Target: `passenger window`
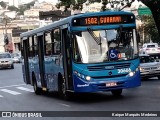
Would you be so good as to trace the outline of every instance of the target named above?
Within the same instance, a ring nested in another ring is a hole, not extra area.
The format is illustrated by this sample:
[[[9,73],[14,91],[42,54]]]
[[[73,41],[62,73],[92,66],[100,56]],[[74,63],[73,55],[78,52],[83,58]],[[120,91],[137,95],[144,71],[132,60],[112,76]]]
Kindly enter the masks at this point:
[[[61,43],[60,34],[60,30],[59,29],[55,29],[53,33],[54,39],[54,50],[53,48],[54,52],[52,53],[56,54],[60,54],[61,52]]]
[[[38,36],[34,35],[34,56],[38,55],[38,43],[37,45],[38,41],[37,43],[37,37]]]
[[[45,55],[48,56],[52,54],[52,45],[51,32],[47,32],[49,33],[45,33]]]
[[[33,51],[33,49],[32,42],[33,44],[32,37],[29,37],[29,57],[33,57],[34,56]]]

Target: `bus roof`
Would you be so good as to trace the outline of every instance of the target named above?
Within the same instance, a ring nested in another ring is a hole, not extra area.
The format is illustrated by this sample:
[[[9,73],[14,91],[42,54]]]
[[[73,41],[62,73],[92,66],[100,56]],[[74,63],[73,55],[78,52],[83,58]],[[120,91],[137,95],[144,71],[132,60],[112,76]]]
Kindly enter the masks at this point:
[[[103,12],[96,12],[86,13],[74,15],[68,17],[60,20],[58,21],[56,21],[48,25],[38,28],[35,29],[30,31],[25,32],[20,35],[21,39],[22,37],[26,37],[30,35],[34,35],[38,33],[40,33],[44,31],[48,31],[52,29],[58,27],[56,26],[61,26],[67,24],[71,24],[73,18],[79,18],[93,16],[109,15],[134,15],[134,14],[130,12],[120,11],[105,11]]]

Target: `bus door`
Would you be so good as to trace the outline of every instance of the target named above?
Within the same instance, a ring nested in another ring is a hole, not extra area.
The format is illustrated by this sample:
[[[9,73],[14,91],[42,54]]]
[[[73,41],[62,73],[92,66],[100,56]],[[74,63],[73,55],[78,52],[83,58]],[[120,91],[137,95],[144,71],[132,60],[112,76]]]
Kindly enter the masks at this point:
[[[27,39],[25,40],[23,40],[23,52],[24,64],[23,62],[24,70],[24,74],[25,72],[24,77],[25,75],[24,80],[24,82],[27,84],[31,84],[29,74],[29,58],[28,60],[29,54],[29,49],[28,51],[29,44],[29,40]]]
[[[44,72],[45,74],[44,65],[44,44],[43,35],[38,36],[37,34],[37,36],[38,42],[37,40],[38,44],[38,52],[39,66],[39,75],[41,82],[42,90],[46,90],[46,82],[44,78]]]
[[[64,29],[63,28],[61,33],[62,39],[62,46],[63,60],[64,76],[65,77],[66,89],[69,90],[73,90],[73,86],[72,75],[72,71],[71,56],[71,49],[70,45],[71,47],[70,38],[69,32],[67,28]]]

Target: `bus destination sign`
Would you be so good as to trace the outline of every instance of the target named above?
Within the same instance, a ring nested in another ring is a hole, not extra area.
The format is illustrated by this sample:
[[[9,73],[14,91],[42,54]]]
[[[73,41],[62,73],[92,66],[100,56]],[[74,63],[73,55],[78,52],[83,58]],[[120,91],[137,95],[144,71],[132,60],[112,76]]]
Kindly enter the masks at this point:
[[[83,26],[96,25],[111,24],[121,24],[134,23],[134,16],[129,15],[129,16],[124,15],[122,16],[97,16],[89,17],[77,18],[73,20],[73,24],[71,25],[76,26]]]

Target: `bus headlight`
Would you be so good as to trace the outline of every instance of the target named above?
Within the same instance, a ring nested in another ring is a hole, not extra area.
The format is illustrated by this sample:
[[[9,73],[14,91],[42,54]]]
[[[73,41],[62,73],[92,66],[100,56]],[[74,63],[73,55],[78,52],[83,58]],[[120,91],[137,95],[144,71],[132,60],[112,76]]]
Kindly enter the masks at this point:
[[[91,80],[91,77],[90,76],[86,76],[86,80],[89,81]]]
[[[75,71],[74,72],[78,77],[86,80],[89,81],[91,80],[91,77],[89,76],[85,76],[85,75],[78,73],[80,72]]]
[[[81,77],[81,74],[79,73],[76,74],[80,77]]]
[[[85,76],[81,74],[81,78],[85,79]]]
[[[135,72],[130,72],[129,75],[130,77],[134,76]]]

